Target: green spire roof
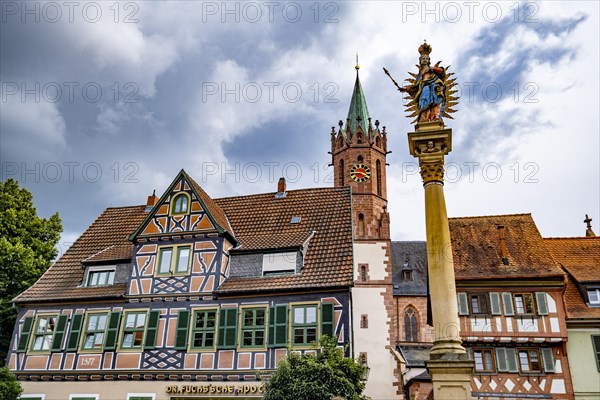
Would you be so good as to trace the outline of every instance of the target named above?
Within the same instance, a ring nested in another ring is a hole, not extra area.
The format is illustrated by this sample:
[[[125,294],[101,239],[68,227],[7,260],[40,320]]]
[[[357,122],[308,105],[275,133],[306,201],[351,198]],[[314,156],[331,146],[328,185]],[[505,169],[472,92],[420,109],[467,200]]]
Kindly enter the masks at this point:
[[[356,67],[357,73],[353,93],[347,118],[350,120],[350,130],[352,135],[355,132],[358,126],[357,116],[361,116],[361,120],[360,124],[365,134],[368,134],[368,118],[370,117],[367,105],[358,74],[358,64]]]

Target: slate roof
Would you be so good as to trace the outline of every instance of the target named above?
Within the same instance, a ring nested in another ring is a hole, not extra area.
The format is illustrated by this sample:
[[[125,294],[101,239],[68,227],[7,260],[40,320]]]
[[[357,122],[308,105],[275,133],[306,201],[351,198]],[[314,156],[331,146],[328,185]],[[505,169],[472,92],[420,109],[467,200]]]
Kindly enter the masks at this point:
[[[229,278],[221,287],[221,292],[238,292],[305,288],[350,286],[353,282],[352,255],[351,193],[349,188],[324,188],[289,191],[284,199],[275,199],[275,193],[234,197],[211,200],[205,192],[195,187],[210,212],[215,211],[215,220],[235,233],[241,249],[272,249],[305,245],[309,239],[303,269],[299,275],[245,278]],[[131,260],[133,246],[128,238],[148,216],[144,205],[127,207],[107,208],[88,228],[82,235],[48,270],[35,284],[16,298],[15,302],[31,302],[66,299],[120,297],[126,292],[126,283],[100,287],[80,287],[84,272],[82,263]],[[290,224],[292,216],[299,216],[302,220],[297,224]]]
[[[132,206],[128,207],[107,208],[50,268],[46,272],[35,284],[17,297],[15,302],[26,302],[82,298],[100,298],[120,296],[124,294],[126,289],[126,284],[117,284],[109,286],[95,287],[79,287],[83,278],[84,270],[82,266],[82,260],[102,258],[117,248],[122,257],[122,252],[128,245],[133,253],[133,247],[128,240],[129,234],[135,230],[147,215],[144,211],[145,206]]]
[[[533,278],[546,277],[563,277],[564,273],[553,259],[530,214],[514,214],[508,215],[450,218],[449,223],[456,280],[487,279]],[[504,226],[505,238],[509,265],[504,265],[502,261],[502,252],[498,226]]]
[[[284,198],[276,199],[274,193],[216,199],[215,202],[224,210],[241,245],[240,249],[249,248],[257,248],[262,239],[272,235],[274,239],[264,241],[270,246],[297,244],[306,239],[315,231],[308,245],[301,274],[284,276],[252,277],[229,278],[221,286],[218,293],[247,292],[266,290],[284,290],[300,288],[317,288],[347,286],[353,283],[352,248],[351,195],[350,188],[346,188],[322,188],[288,191]],[[290,224],[292,216],[301,216],[301,222],[297,224]]]
[[[577,319],[600,318],[600,307],[589,307],[582,296],[580,290],[584,290],[581,284],[600,282],[600,237],[572,237],[570,238],[545,238],[544,240],[548,248],[555,259],[568,272],[566,287],[563,296],[568,319]]]
[[[394,295],[418,295],[427,296],[427,264],[426,241],[404,241],[402,242],[392,242],[391,247],[393,279],[393,287]],[[403,269],[411,269],[413,281],[408,282],[403,280]],[[406,267],[403,265],[407,263]]]

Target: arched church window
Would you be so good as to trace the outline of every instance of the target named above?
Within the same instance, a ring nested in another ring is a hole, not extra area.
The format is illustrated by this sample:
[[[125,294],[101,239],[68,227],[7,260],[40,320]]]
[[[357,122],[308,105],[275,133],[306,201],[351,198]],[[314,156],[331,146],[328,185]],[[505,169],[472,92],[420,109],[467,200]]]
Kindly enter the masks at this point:
[[[357,142],[358,144],[362,144],[363,142],[363,135],[360,133],[358,133],[357,138]]]
[[[405,312],[404,320],[405,338],[405,342],[418,342],[418,326],[416,314],[414,308],[408,307]]]
[[[357,161],[360,163],[364,162],[362,161],[364,160],[362,155],[360,155],[357,157]]]
[[[361,266],[360,270],[361,280],[362,282],[366,282],[367,280],[367,273],[366,268],[365,266]]]
[[[364,216],[361,212],[359,215],[358,222],[358,236],[360,237],[364,237],[365,235],[365,225]]]

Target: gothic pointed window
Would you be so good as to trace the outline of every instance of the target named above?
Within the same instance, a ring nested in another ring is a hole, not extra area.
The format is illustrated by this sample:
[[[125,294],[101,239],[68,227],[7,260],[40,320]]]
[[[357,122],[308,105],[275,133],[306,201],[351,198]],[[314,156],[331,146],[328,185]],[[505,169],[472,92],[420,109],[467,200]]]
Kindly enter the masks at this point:
[[[361,214],[359,214],[358,223],[358,236],[360,237],[364,237],[365,235],[365,225],[364,216],[361,212]]]
[[[360,132],[357,136],[357,144],[362,144],[363,142],[363,136]]]
[[[377,147],[381,147],[381,140],[379,136],[377,136],[376,139],[376,145]]]
[[[405,336],[405,342],[418,342],[418,326],[416,314],[415,310],[411,307],[408,307],[405,312],[404,320]]]
[[[344,160],[342,159],[339,164],[339,186],[344,186],[345,175],[344,166]]]
[[[377,191],[377,195],[381,196],[382,194],[382,184],[381,177],[382,179],[381,170],[381,164],[380,160],[377,160],[376,163],[376,175]]]

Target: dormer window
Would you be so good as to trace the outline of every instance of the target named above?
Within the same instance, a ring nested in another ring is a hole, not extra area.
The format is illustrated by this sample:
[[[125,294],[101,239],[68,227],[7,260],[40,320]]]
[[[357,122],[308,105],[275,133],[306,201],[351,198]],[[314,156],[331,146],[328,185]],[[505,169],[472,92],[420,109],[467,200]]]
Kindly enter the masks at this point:
[[[189,207],[190,199],[188,193],[183,192],[174,196],[171,203],[171,215],[175,215],[188,214],[189,212]]]
[[[590,305],[596,305],[596,306],[600,305],[600,289],[596,288],[597,289],[589,289],[587,290],[589,302]]]
[[[297,261],[297,252],[288,252],[284,253],[278,253],[264,254],[263,257],[262,272],[263,276],[278,275],[295,274]]]
[[[99,266],[95,267],[89,267],[86,286],[91,287],[101,286],[105,286],[114,284],[115,271],[116,267],[114,266]]]

